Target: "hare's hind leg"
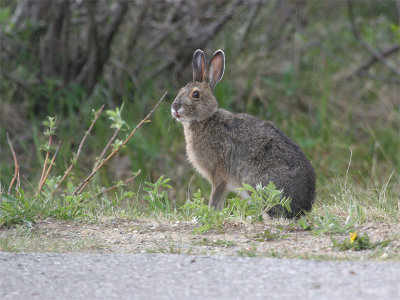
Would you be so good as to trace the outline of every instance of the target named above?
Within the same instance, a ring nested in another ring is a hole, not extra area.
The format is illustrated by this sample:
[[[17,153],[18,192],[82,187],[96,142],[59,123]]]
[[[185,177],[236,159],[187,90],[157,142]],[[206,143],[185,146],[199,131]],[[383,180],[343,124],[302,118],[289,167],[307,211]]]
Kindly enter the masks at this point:
[[[225,181],[218,181],[212,183],[212,188],[209,203],[210,206],[216,209],[222,210],[224,205],[226,193],[227,193],[227,182]]]

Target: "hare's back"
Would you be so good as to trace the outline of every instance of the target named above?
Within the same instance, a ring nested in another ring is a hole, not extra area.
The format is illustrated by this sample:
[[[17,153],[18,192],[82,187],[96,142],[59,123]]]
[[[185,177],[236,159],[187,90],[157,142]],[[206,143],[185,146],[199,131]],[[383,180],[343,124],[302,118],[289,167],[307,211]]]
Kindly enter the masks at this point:
[[[263,120],[247,114],[240,113],[232,116],[231,120],[229,120],[225,126],[233,140],[236,140],[240,144],[245,145],[249,148],[257,149],[263,146],[265,151],[270,152],[274,150],[281,153],[284,152],[292,152],[292,156],[304,155],[300,147],[288,137],[272,122]],[[277,155],[280,153],[274,153]]]

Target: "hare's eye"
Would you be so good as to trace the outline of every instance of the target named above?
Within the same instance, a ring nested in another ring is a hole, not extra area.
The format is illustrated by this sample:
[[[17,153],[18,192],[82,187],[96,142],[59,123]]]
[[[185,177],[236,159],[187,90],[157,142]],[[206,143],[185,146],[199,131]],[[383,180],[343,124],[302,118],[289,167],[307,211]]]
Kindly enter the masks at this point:
[[[192,97],[195,98],[200,98],[200,92],[199,91],[195,91],[192,93]]]

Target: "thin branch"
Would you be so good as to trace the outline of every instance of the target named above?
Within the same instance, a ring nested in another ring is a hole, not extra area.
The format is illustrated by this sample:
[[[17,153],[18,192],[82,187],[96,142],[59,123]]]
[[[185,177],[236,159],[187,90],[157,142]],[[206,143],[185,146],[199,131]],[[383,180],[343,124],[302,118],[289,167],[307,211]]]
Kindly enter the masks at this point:
[[[91,179],[105,163],[113,157],[121,148],[127,144],[127,143],[133,136],[136,132],[151,116],[161,103],[163,101],[167,94],[167,92],[165,92],[158,102],[149,113],[133,130],[129,136],[125,139],[123,143],[107,156],[92,172],[76,189],[73,193],[73,195],[75,195],[79,194],[86,185],[86,183],[90,181]]]
[[[88,130],[86,131],[84,136],[78,148],[77,155],[76,154],[76,159],[78,158],[81,152],[83,145],[85,142],[88,136],[92,130],[98,118],[102,112],[105,106],[104,103],[96,114],[95,117],[92,122]]]
[[[44,184],[54,164],[54,162],[56,158],[61,146],[63,141],[61,140],[60,139],[58,146],[54,155],[50,163],[44,178],[43,177],[43,181],[40,184],[40,185],[36,194],[40,194],[39,193],[43,187]]]
[[[372,75],[365,73],[361,73],[359,76],[372,79],[373,80],[389,83],[396,84],[400,84],[400,78],[399,78],[392,76],[386,76],[388,77]]]
[[[6,134],[7,138],[7,141],[10,147],[13,157],[14,161],[15,169],[14,175],[10,183],[8,190],[8,194],[12,193],[11,192],[11,190],[14,184],[16,179],[18,178],[17,183],[17,188],[20,188],[19,187],[19,166],[16,154],[12,145],[9,135],[8,131]],[[17,189],[17,193],[19,194],[18,189]]]
[[[211,37],[216,35],[219,31],[225,24],[234,14],[237,10],[238,7],[243,4],[243,0],[237,0],[229,6],[225,11],[224,13],[220,15],[218,19],[203,29],[197,34],[192,36],[192,39],[191,44],[192,42],[196,49],[196,47],[200,47],[208,41]]]
[[[361,75],[363,73],[367,70],[377,62],[379,61],[375,56],[371,56],[371,58],[366,62],[360,66],[351,74],[344,79],[349,79],[357,75]],[[390,55],[399,51],[400,47],[399,45],[395,45],[381,52],[380,55],[385,58]]]
[[[110,139],[107,144],[98,158],[96,158],[96,161],[92,169],[92,171],[95,170],[104,157],[108,149],[114,141],[116,138],[120,130],[120,129],[117,128],[114,132],[113,136]],[[83,185],[81,189],[83,189],[86,187],[87,183]]]
[[[104,103],[96,114],[89,128],[85,133],[84,137],[82,139],[78,148],[78,150],[75,157],[74,157],[73,161],[69,167],[64,174],[54,191],[55,192],[60,187],[62,183],[71,171],[74,166],[75,166],[76,162],[78,159],[81,152],[83,146],[88,136],[92,130],[98,118],[102,112],[105,106]]]
[[[108,149],[114,141],[116,138],[120,130],[120,129],[117,128],[114,132],[113,136],[110,139],[105,147],[103,151],[97,159],[96,157],[96,161],[92,169],[92,171],[95,170],[100,163],[103,159]],[[82,187],[81,189],[84,189],[88,183],[87,181]]]
[[[400,73],[399,69],[394,66],[393,66],[382,56],[380,52],[378,52],[374,49],[364,40],[362,38],[356,26],[354,19],[353,7],[352,2],[351,0],[347,0],[348,8],[348,13],[352,32],[357,41],[374,57],[378,60],[384,65],[398,76],[400,77]]]
[[[41,176],[39,182],[38,189],[42,183],[43,179],[44,178],[47,166],[47,163],[49,158],[50,148],[52,144],[52,135],[49,135],[48,149],[46,155],[44,162]]]
[[[108,142],[107,144],[100,155],[97,160],[97,162],[93,168],[94,170],[98,165],[101,160],[102,160],[106,153],[108,149],[115,140],[117,136],[120,131],[120,130],[118,127],[114,132],[113,136],[111,138]]]
[[[121,184],[117,184],[115,185],[110,187],[106,189],[99,192],[91,197],[91,198],[95,198],[99,196],[112,190],[121,186]],[[137,178],[137,177],[141,172],[141,170],[139,169],[134,176],[129,178],[124,181],[122,185],[124,185],[130,182],[131,182]]]

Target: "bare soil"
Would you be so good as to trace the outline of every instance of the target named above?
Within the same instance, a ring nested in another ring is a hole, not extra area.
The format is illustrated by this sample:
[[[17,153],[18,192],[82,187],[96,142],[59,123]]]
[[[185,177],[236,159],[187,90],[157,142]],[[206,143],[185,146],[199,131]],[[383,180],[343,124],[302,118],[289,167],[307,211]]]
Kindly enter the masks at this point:
[[[0,230],[0,251],[47,252],[142,253],[158,253],[219,255],[260,257],[267,256],[297,258],[332,259],[357,259],[400,260],[400,225],[395,223],[370,223],[358,228],[357,232],[363,235],[367,233],[372,242],[387,240],[391,241],[388,246],[371,250],[355,251],[343,251],[333,250],[331,237],[339,241],[350,238],[348,234],[320,235],[300,229],[288,221],[269,220],[254,225],[242,222],[234,223],[230,222],[225,224],[222,232],[212,230],[203,234],[193,234],[192,230],[199,225],[194,222],[173,222],[137,219],[133,220],[111,218],[99,220],[95,222],[47,220],[36,223],[30,228],[26,226],[17,226],[13,228]]]

